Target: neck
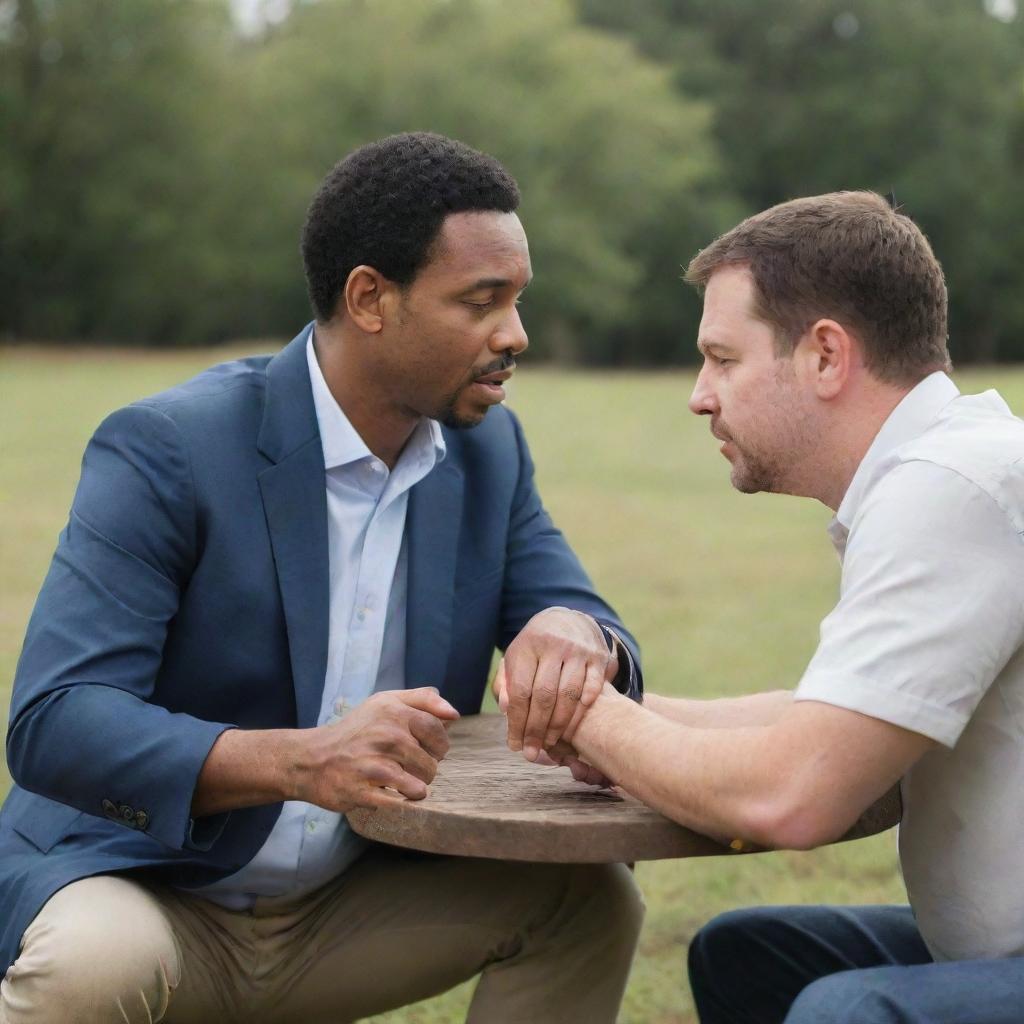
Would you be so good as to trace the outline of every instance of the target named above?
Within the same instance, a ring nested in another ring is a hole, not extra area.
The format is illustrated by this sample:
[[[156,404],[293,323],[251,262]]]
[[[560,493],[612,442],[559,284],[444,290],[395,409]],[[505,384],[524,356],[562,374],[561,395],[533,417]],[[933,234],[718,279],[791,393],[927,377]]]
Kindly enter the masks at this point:
[[[314,330],[314,350],[329,391],[370,451],[392,469],[396,463],[402,450],[421,418],[396,406],[381,389],[370,368],[357,358],[358,346],[347,335],[344,325],[318,323]]]
[[[828,462],[827,466],[821,466],[820,486],[814,496],[834,512],[838,509],[860,465],[884,423],[911,388],[872,380],[857,395],[851,396],[831,409],[831,422],[825,436],[826,443],[821,446],[821,452]]]

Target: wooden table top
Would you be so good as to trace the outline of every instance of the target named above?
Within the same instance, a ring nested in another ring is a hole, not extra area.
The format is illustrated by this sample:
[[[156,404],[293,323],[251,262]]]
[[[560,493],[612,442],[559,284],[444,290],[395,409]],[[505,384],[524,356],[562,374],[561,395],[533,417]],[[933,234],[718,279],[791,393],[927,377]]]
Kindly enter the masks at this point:
[[[463,717],[450,727],[451,750],[442,763],[426,800],[401,802],[385,809],[349,811],[348,820],[355,832],[374,841],[433,853],[537,862],[588,863],[622,862],[715,855],[734,855],[737,851],[679,825],[620,791],[601,790],[573,780],[567,769],[538,766],[509,750],[505,743],[505,719],[498,714]],[[842,841],[880,833],[897,823],[900,811],[898,797],[892,794],[868,809]]]

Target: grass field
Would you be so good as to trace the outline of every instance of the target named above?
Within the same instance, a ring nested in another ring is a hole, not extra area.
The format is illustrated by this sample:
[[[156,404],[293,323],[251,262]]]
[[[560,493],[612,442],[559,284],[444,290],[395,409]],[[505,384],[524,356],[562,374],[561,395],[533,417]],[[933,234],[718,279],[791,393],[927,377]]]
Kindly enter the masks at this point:
[[[527,369],[518,374],[510,400],[527,427],[545,500],[599,585],[641,640],[649,690],[709,697],[795,684],[815,645],[818,623],[835,598],[839,569],[824,530],[831,514],[810,501],[772,496],[741,496],[730,490],[727,467],[706,427],[685,409],[693,377],[685,372],[616,375]],[[24,628],[73,492],[82,448],[95,425],[111,409],[170,384],[233,352],[146,353],[9,349],[0,352],[0,556],[4,576],[0,604],[0,686],[5,704]],[[680,1024],[694,1020],[684,979],[684,950],[696,927],[721,910],[751,903],[843,901],[880,902],[902,899],[892,835],[812,852],[640,864],[637,873],[649,906],[644,935],[621,1019],[630,1024]],[[440,998],[376,1019],[379,1024],[445,1024],[461,1020],[470,992],[467,985]],[[967,372],[957,378],[965,391],[997,386],[1016,411],[1024,410],[1024,369]]]

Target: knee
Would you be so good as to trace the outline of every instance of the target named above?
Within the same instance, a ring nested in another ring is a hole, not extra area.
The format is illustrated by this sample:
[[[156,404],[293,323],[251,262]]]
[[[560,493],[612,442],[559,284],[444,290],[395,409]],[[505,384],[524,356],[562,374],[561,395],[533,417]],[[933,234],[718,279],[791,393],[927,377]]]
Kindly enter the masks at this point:
[[[26,931],[19,956],[5,979],[2,1004],[9,1022],[86,1021],[114,1019],[156,1021],[166,1012],[170,994],[178,983],[180,967],[174,935],[156,900],[142,888],[122,878],[85,879],[55,894]]]
[[[689,947],[687,968],[692,996],[701,1021],[712,1022],[759,1017],[768,1020],[781,1020],[799,987],[788,975],[780,977],[780,961],[785,958],[784,946],[778,941],[779,911],[773,908],[751,908],[727,912],[713,919],[696,933]]]
[[[865,1020],[875,1024],[905,1024],[910,1020],[900,1002],[874,969],[855,970],[839,972],[822,978],[807,986],[795,1000],[785,1020],[785,1024],[862,1024]]]
[[[634,943],[640,932],[646,908],[641,891],[632,870],[622,864],[577,865],[572,870],[574,874],[570,884],[585,889],[589,895],[590,901],[602,918],[602,925],[620,935],[630,937]]]
[[[692,939],[688,953],[688,968],[691,984],[703,986],[723,983],[730,986],[747,972],[750,965],[751,942],[764,928],[764,912],[758,908],[730,911],[717,916],[701,928]]]

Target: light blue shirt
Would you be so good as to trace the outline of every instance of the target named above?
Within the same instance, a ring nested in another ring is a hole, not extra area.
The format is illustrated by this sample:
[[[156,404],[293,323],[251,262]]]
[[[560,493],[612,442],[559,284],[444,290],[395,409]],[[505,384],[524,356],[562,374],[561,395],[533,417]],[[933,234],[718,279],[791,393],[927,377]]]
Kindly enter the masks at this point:
[[[328,661],[318,726],[336,722],[376,691],[402,689],[405,685],[404,661],[406,644],[407,563],[405,525],[409,491],[445,456],[445,445],[438,422],[422,419],[407,442],[393,470],[371,453],[328,389],[316,357],[311,330],[305,346],[325,465],[330,592]],[[301,801],[288,801],[262,848],[242,870],[199,891],[203,896],[231,909],[246,909],[260,896],[302,896],[337,876],[361,854],[367,843],[350,830],[344,816]]]

